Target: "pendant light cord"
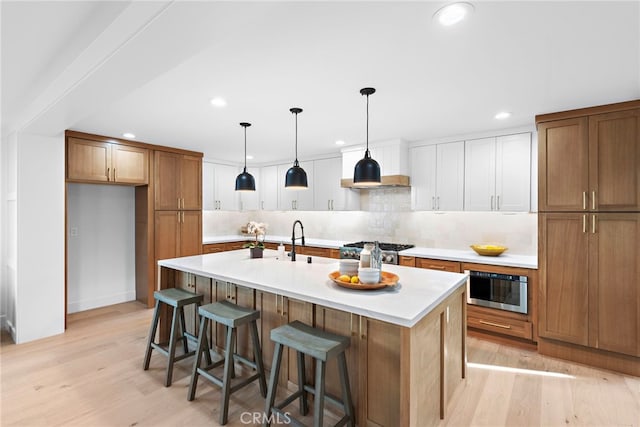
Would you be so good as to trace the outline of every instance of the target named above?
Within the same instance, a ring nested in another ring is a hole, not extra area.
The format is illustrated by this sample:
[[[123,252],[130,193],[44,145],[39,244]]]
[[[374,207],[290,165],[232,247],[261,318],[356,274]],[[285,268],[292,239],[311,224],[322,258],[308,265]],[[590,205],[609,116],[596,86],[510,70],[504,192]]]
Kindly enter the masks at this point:
[[[369,147],[368,149],[369,129],[369,94],[367,94],[366,97],[367,101],[366,112],[366,155],[368,157],[370,156]]]
[[[295,160],[296,164],[298,164],[297,153],[297,141],[298,143],[297,134],[298,129],[297,122],[297,117],[298,113],[295,113]]]
[[[244,172],[246,172],[246,137],[246,125],[244,128],[244,163]]]

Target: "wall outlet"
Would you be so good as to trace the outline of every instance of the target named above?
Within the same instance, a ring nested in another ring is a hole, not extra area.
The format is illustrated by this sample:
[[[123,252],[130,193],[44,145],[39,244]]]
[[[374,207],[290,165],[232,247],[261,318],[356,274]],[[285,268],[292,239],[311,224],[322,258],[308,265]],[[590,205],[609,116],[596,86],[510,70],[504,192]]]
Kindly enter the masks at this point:
[[[70,230],[70,236],[73,237],[77,237],[78,235],[78,228],[76,227],[71,227]]]

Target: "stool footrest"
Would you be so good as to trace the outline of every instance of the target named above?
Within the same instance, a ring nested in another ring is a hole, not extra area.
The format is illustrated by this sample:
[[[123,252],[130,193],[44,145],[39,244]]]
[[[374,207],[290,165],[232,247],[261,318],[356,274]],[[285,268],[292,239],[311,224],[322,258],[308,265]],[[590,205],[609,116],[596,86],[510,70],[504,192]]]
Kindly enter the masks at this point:
[[[341,409],[345,405],[343,401],[339,398],[333,395],[329,394],[325,392],[324,397],[326,401],[328,401],[336,406],[341,407]],[[314,395],[315,397],[315,388],[312,386],[307,384],[305,385],[304,386],[304,390]]]

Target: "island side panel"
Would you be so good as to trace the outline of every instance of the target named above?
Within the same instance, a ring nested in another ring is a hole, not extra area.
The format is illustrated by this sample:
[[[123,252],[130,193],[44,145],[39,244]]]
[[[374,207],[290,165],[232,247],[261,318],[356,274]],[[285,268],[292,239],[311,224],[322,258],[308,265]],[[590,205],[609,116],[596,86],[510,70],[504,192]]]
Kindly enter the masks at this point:
[[[400,394],[401,409],[400,426],[414,426],[433,425],[439,423],[441,418],[445,417],[449,399],[464,379],[466,359],[466,338],[464,331],[465,286],[461,285],[458,289],[412,328],[401,328],[401,375]]]

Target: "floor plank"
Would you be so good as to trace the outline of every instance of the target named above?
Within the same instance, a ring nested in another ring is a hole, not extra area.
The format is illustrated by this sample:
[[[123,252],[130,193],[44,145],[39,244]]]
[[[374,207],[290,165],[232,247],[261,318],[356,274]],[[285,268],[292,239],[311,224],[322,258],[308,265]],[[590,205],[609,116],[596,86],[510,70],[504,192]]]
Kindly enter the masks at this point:
[[[152,312],[140,303],[131,302],[70,315],[65,334],[15,346],[5,332],[0,337],[0,426],[205,426],[218,425],[220,389],[200,380],[195,401],[186,401],[191,365],[191,360],[179,361],[175,366],[173,386],[163,387],[165,359],[154,351],[149,371],[142,371],[144,347]],[[440,426],[549,426],[572,425],[612,426],[640,426],[640,379],[541,356],[534,352],[469,337],[467,381],[454,395],[447,420],[441,421]],[[251,426],[252,412],[261,412],[264,402],[255,383],[231,395],[228,426]],[[336,422],[332,416],[327,422]]]

